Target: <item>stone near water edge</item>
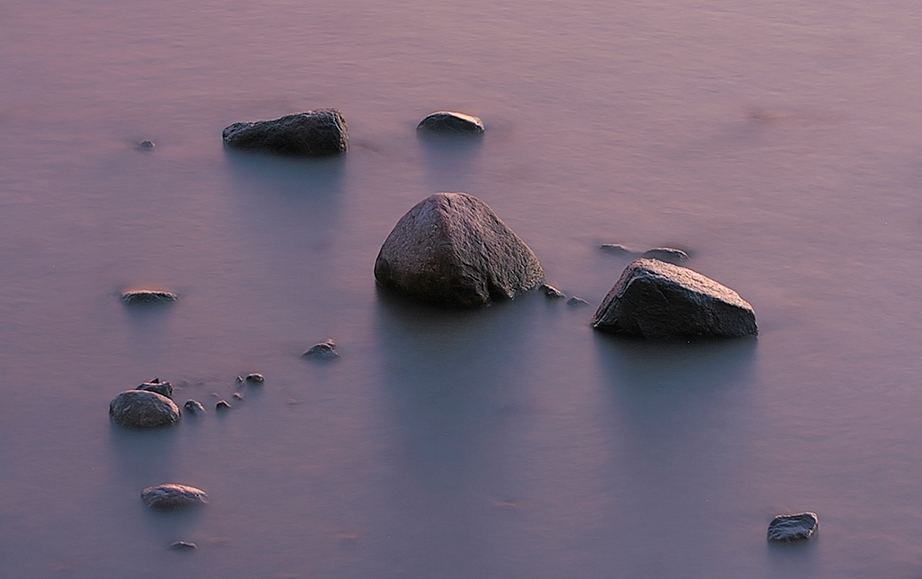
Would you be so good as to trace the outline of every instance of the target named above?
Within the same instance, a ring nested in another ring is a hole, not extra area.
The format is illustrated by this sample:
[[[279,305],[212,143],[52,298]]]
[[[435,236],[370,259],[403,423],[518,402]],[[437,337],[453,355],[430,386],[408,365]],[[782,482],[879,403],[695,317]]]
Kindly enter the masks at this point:
[[[168,398],[172,398],[172,394],[173,390],[170,382],[160,380],[158,376],[146,383],[143,383],[134,389],[138,390],[155,392]]]
[[[265,121],[235,123],[225,128],[222,135],[224,143],[228,148],[242,150],[259,151],[291,156],[301,156],[310,157],[334,155],[346,152],[348,145],[348,129],[342,112],[336,109],[319,109]]]
[[[130,290],[123,292],[121,298],[124,303],[128,305],[137,306],[159,304],[174,302],[179,299],[177,294],[163,290],[155,290],[139,289],[137,290]]]
[[[645,251],[640,257],[657,259],[671,263],[678,264],[689,260],[689,255],[684,251],[679,249],[664,247],[658,247]]]
[[[562,299],[567,297],[565,294],[555,287],[548,284],[543,284],[540,286],[546,297],[550,299]]]
[[[592,327],[605,332],[649,338],[730,337],[754,336],[759,333],[753,308],[733,290],[691,269],[657,260],[642,258],[630,263],[602,302],[593,318]]]
[[[582,298],[576,296],[572,296],[567,300],[567,304],[572,307],[583,307],[591,305],[588,301]]]
[[[187,413],[192,415],[199,414],[204,414],[206,411],[203,405],[199,402],[195,400],[190,399],[184,403],[183,408],[183,413]]]
[[[463,113],[450,111],[437,111],[427,116],[418,123],[417,128],[418,131],[422,131],[445,134],[454,134],[477,135],[482,134],[485,128],[481,118]]]
[[[149,140],[143,140],[136,144],[137,149],[142,150],[151,150],[155,148],[155,143]]]
[[[605,243],[600,246],[601,250],[611,254],[632,256],[635,255],[639,255],[641,252],[621,244]]]
[[[197,550],[197,545],[192,542],[180,541],[176,541],[169,546],[169,550],[182,551],[192,551]]]
[[[208,503],[208,496],[203,490],[190,486],[170,483],[145,488],[141,493],[142,500],[149,508],[159,511],[167,511],[178,510],[202,505]]]
[[[265,381],[264,376],[258,373],[249,373],[245,378],[246,384],[257,385],[262,385]]]
[[[216,411],[225,411],[231,409],[232,405],[225,400],[221,399],[216,402]]]
[[[120,426],[139,428],[153,428],[171,425],[180,419],[179,409],[171,399],[158,393],[142,390],[129,390],[119,394],[110,402],[109,409],[110,416]]]
[[[800,514],[782,515],[776,516],[769,525],[767,537],[769,541],[776,542],[792,542],[810,539],[814,535],[818,528],[818,518],[816,513],[810,512],[798,513]]]
[[[335,350],[335,343],[330,339],[312,346],[302,354],[301,358],[310,358],[330,360],[339,357],[339,353]]]
[[[232,397],[237,400],[243,400],[244,398],[244,396],[238,392],[234,392],[236,393],[233,393]]]
[[[475,307],[513,298],[538,286],[544,281],[544,271],[531,249],[480,199],[465,193],[438,193],[428,197],[413,207],[400,219],[385,241],[376,259],[374,270],[375,277],[382,286],[419,300],[440,305],[459,307]]]

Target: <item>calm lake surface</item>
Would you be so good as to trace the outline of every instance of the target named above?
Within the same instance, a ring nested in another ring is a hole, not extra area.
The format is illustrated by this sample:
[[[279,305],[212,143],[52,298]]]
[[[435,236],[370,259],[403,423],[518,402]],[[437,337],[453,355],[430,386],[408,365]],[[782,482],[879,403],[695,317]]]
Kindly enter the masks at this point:
[[[376,578],[922,578],[922,271],[922,10],[916,0],[567,2],[197,1],[131,2],[10,1],[0,4],[0,455],[0,575],[12,578],[191,577]],[[593,304],[581,309],[534,294],[477,312],[446,312],[396,301],[376,290],[372,269],[380,244],[409,207],[436,191],[465,191],[486,201],[538,255],[550,283]],[[737,290],[756,309],[761,335],[754,340],[667,344],[614,339],[589,328],[591,315],[630,259],[599,250],[601,243],[686,248],[690,267]],[[350,151],[338,160],[288,160],[228,152],[221,143],[224,126],[323,107],[340,107],[350,125]],[[176,402],[200,399],[210,411],[164,430],[137,433],[111,425],[106,410],[114,395],[156,376],[174,383]],[[417,139],[415,124],[439,108],[477,114],[488,127],[482,140],[441,143]],[[192,512],[161,514],[144,508],[140,489],[169,481],[206,489],[212,504]],[[817,511],[821,530],[809,544],[776,548],[766,542],[766,527],[775,513]],[[165,308],[130,310],[118,296],[133,286],[170,289],[181,299]],[[342,358],[330,364],[308,363],[299,354],[325,338],[335,339]],[[266,376],[264,387],[235,387],[234,378],[252,371]],[[235,405],[226,415],[214,413],[215,394]],[[178,539],[199,545],[194,553],[168,550]]]

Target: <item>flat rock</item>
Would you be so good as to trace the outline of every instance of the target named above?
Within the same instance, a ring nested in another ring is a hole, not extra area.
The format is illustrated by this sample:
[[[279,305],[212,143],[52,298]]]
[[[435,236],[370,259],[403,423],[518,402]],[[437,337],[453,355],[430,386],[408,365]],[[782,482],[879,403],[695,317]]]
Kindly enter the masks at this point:
[[[689,259],[689,255],[684,251],[679,249],[664,247],[658,247],[650,249],[643,253],[641,257],[657,259],[676,264],[684,262]]]
[[[815,512],[805,512],[800,514],[782,515],[776,516],[769,525],[768,530],[768,540],[775,542],[792,542],[810,539],[814,535],[818,528],[818,518]]]
[[[138,390],[155,392],[168,398],[172,398],[172,393],[173,391],[171,383],[167,381],[161,381],[158,376],[156,377],[149,382],[143,383],[134,389]]]
[[[291,156],[324,156],[344,153],[348,146],[348,129],[341,111],[334,109],[318,109],[267,121],[247,122],[239,122],[226,127],[223,132],[223,141],[227,147],[240,150],[259,151]]]
[[[600,250],[617,255],[639,255],[641,252],[635,249],[633,249],[621,244],[605,243],[600,246]]]
[[[194,487],[178,484],[168,483],[145,488],[141,493],[141,497],[145,504],[152,509],[160,511],[167,511],[183,509],[208,503],[208,495],[203,491]]]
[[[483,133],[485,128],[481,118],[463,113],[450,111],[437,111],[427,116],[419,122],[416,129],[430,132],[448,134],[456,133],[461,134],[474,135]]]
[[[190,399],[184,403],[183,408],[183,412],[194,415],[197,414],[204,414],[206,411],[203,405],[199,402],[195,400]]]
[[[543,269],[531,249],[481,200],[465,193],[437,193],[421,201],[402,217],[385,241],[377,257],[374,269],[375,277],[381,285],[416,299],[447,306],[474,307],[513,298],[540,285],[544,279]]]
[[[328,359],[334,359],[340,356],[335,349],[335,343],[331,340],[329,340],[313,345],[301,355],[305,358]]]
[[[153,428],[170,425],[179,420],[179,409],[171,399],[158,393],[142,390],[129,390],[119,394],[110,402],[109,411],[110,415],[116,423],[122,426],[141,428]]]
[[[652,338],[701,337],[736,337],[757,335],[758,331],[755,315],[751,306],[734,291],[707,277],[690,269],[658,260],[642,258],[630,263],[602,302],[593,319],[592,327],[606,332]]]
[[[139,289],[135,290],[129,290],[123,293],[121,298],[124,303],[130,305],[147,305],[174,302],[178,300],[178,295],[172,292],[161,290]]]
[[[573,296],[568,299],[567,302],[568,305],[574,307],[583,307],[591,305],[588,301],[584,299],[577,296]]]
[[[169,549],[179,551],[190,551],[197,550],[197,545],[192,542],[180,541],[176,541],[170,545]]]

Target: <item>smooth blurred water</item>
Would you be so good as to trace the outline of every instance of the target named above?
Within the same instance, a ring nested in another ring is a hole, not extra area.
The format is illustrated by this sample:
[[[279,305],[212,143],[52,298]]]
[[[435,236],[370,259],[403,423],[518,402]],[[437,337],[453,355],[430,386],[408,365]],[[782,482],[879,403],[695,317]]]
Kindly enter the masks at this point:
[[[33,2],[0,4],[0,434],[0,574],[4,577],[564,577],[922,577],[922,309],[918,305],[922,243],[922,11],[914,2],[598,2],[293,2]],[[371,269],[380,245],[403,212],[435,191],[466,191],[484,200],[535,250],[552,284],[593,304],[579,309],[535,294],[477,312],[438,311],[378,294]],[[759,339],[665,345],[617,339],[590,330],[589,317],[629,260],[599,250],[600,243],[682,247],[692,254],[689,266],[737,290],[757,310]],[[220,136],[224,126],[323,107],[340,107],[350,126],[351,150],[339,160],[276,159],[224,151]],[[176,401],[199,398],[210,410],[163,431],[133,432],[110,425],[106,405],[117,393],[156,376],[174,383]],[[443,108],[482,116],[488,130],[479,142],[440,143],[417,139],[414,126],[424,115]],[[205,488],[212,503],[197,512],[158,514],[144,508],[139,490],[168,481]],[[775,548],[764,537],[772,515],[807,510],[818,512],[822,530],[808,545]],[[134,311],[121,305],[119,292],[140,285],[173,290],[181,299],[169,307]],[[305,348],[328,337],[335,340],[343,357],[327,365],[299,359]],[[231,400],[237,374],[264,373],[265,386],[240,388],[244,401]],[[215,394],[235,404],[224,416],[213,413]],[[178,539],[199,544],[192,554],[167,550]]]

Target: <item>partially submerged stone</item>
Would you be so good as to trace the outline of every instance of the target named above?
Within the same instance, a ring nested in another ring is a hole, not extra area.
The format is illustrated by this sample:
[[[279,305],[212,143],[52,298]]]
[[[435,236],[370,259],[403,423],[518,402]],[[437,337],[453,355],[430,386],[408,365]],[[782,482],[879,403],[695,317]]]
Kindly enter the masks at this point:
[[[183,408],[184,413],[192,414],[193,415],[198,414],[202,414],[206,412],[204,406],[199,402],[195,400],[190,399],[184,403]]]
[[[267,121],[247,122],[239,122],[226,127],[223,132],[223,140],[226,146],[233,149],[259,151],[292,156],[324,156],[344,153],[348,146],[348,129],[341,111],[334,109],[318,109]]]
[[[335,343],[330,339],[314,345],[302,354],[302,358],[333,359],[339,357],[338,353],[335,349]]]
[[[122,301],[126,304],[131,305],[147,305],[173,302],[178,300],[178,295],[172,292],[161,290],[138,289],[136,290],[129,290],[124,292],[121,297]]]
[[[145,488],[141,493],[141,497],[144,503],[153,510],[162,511],[178,510],[201,505],[208,503],[208,496],[203,490],[185,485],[169,483]]]
[[[542,284],[541,288],[547,298],[552,299],[562,299],[567,297],[565,294],[555,287],[548,284]]]
[[[567,304],[572,307],[583,307],[591,305],[588,301],[584,299],[577,296],[572,296],[567,300]]]
[[[179,409],[171,399],[155,392],[140,390],[129,390],[119,394],[110,402],[109,411],[110,415],[116,423],[122,426],[141,428],[153,428],[170,425],[179,420]]]
[[[792,542],[810,539],[814,535],[818,528],[818,518],[815,512],[805,512],[803,513],[777,516],[773,519],[768,528],[768,540],[775,542]]]
[[[173,391],[171,383],[167,381],[161,381],[158,376],[146,383],[143,383],[134,389],[138,390],[155,392],[168,398],[172,398],[172,393]]]
[[[192,551],[197,550],[197,545],[192,542],[180,541],[176,541],[170,545],[169,549],[179,551]]]
[[[221,399],[216,402],[216,411],[220,411],[219,412],[228,410],[232,408],[232,405],[225,400]]]
[[[600,246],[600,249],[606,252],[618,255],[638,255],[640,251],[633,249],[621,244],[605,243]]]
[[[417,130],[439,133],[454,133],[472,135],[480,134],[484,132],[485,128],[481,118],[463,113],[450,111],[437,111],[427,116],[418,123]]]
[[[473,307],[513,298],[540,285],[544,279],[543,269],[532,251],[483,201],[465,193],[437,193],[421,201],[401,218],[384,243],[377,257],[374,270],[375,276],[381,285],[420,300],[448,306]]]
[[[261,385],[265,382],[264,376],[258,373],[249,373],[245,378],[246,383],[250,384]]]
[[[602,302],[593,319],[593,327],[606,332],[652,338],[699,337],[736,337],[757,335],[758,331],[753,308],[733,290],[693,270],[658,260],[641,258],[630,263]]]
[[[645,251],[641,257],[657,259],[676,264],[684,262],[689,259],[689,255],[684,251],[679,249],[664,247],[658,247]]]

